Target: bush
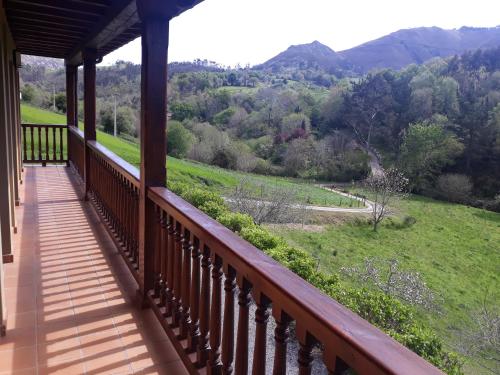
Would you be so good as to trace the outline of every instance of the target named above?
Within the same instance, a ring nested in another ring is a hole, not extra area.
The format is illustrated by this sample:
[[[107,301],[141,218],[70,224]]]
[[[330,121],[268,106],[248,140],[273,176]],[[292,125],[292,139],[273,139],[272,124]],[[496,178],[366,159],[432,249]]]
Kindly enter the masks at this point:
[[[223,198],[217,194],[213,192],[198,188],[191,188],[193,189],[188,189],[182,192],[181,196],[186,200],[196,207],[201,207],[209,202],[213,202],[219,205],[225,205]]]
[[[467,202],[472,191],[473,185],[469,177],[465,175],[459,174],[445,174],[438,177],[437,184],[437,188],[441,196],[445,199],[453,202],[462,203]]]
[[[193,141],[193,134],[187,129],[178,121],[169,121],[167,129],[167,153],[172,156],[177,158],[181,158],[185,157],[192,145]]]
[[[254,225],[252,226],[248,226],[242,229],[240,234],[242,238],[243,238],[261,250],[266,251],[275,248],[280,245],[285,245],[284,241],[279,237],[272,234],[265,229],[259,226]]]
[[[199,207],[200,211],[201,210],[211,217],[215,219],[217,219],[222,216],[228,214],[229,212],[228,208],[224,205],[222,205],[217,202],[212,201],[208,201]]]
[[[252,228],[256,227],[251,216],[240,213],[228,212],[223,214],[217,218],[219,222],[228,228],[235,232],[241,232],[245,229]]]

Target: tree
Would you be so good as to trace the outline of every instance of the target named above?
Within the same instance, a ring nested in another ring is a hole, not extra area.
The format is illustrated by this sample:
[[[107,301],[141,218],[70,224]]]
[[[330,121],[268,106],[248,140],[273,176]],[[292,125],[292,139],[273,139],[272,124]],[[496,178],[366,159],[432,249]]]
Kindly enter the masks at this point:
[[[117,133],[125,133],[134,136],[135,121],[135,117],[134,113],[132,109],[128,107],[121,106],[117,108],[116,118],[117,124]],[[112,135],[114,131],[114,111],[112,107],[106,107],[100,111],[101,124],[103,127],[104,131]]]
[[[365,182],[366,189],[371,193],[372,199],[372,216],[373,230],[377,231],[379,223],[390,214],[388,207],[389,203],[406,196],[408,187],[409,181],[399,170],[392,168],[380,174],[370,176]]]
[[[55,102],[56,108],[60,111],[64,113],[66,113],[66,95],[63,93],[57,93],[55,97]]]
[[[463,150],[463,146],[458,140],[456,136],[448,132],[441,126],[434,123],[425,122],[410,125],[404,137],[400,152],[400,163],[403,169],[412,181],[412,187],[417,190],[421,190],[433,186],[434,180],[441,172],[444,167],[453,163],[456,157],[460,155]]]
[[[182,158],[186,156],[192,145],[193,141],[193,136],[191,132],[183,126],[180,122],[176,121],[169,121],[167,128],[167,154],[177,158]]]
[[[468,197],[471,193],[473,186],[471,180],[468,176],[460,174],[445,174],[438,177],[437,182],[437,187],[440,193],[443,194],[444,198],[453,202],[463,203],[466,202]]]
[[[390,259],[366,258],[363,266],[349,267],[345,267],[341,269],[347,275],[354,278],[364,285],[369,282],[382,291],[387,294],[395,297],[412,305],[419,306],[429,310],[436,307],[435,301],[436,297],[432,290],[428,288],[425,282],[421,277],[420,273],[413,271],[402,270],[397,259]]]

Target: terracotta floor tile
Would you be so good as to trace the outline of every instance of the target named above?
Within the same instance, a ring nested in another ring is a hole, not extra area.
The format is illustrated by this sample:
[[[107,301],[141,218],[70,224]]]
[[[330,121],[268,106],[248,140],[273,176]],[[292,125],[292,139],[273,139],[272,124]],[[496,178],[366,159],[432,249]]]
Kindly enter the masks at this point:
[[[34,368],[36,365],[36,347],[34,346],[10,350],[0,352],[1,359],[0,362],[0,372],[13,372],[19,370],[24,370]]]
[[[136,283],[104,228],[103,224],[88,205],[79,200],[66,168],[36,168],[26,167],[21,192],[22,205],[16,208],[19,233],[14,237],[16,262],[5,265],[6,299],[9,311],[7,337],[0,340],[0,375],[9,374],[129,374],[133,373],[178,375],[186,373],[172,345],[151,310],[140,310],[135,307]]]

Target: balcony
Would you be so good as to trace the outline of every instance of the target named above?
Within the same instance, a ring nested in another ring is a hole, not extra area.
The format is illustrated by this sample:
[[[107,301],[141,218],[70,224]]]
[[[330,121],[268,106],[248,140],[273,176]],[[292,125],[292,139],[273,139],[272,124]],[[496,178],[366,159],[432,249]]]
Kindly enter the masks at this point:
[[[166,79],[169,20],[199,1],[126,0],[80,2],[4,0],[5,12],[0,8],[0,24],[5,27],[7,45],[0,46],[0,214],[2,262],[0,266],[0,334],[0,374],[27,373],[99,374],[103,373],[234,374],[307,374],[341,374],[350,368],[359,374],[440,374],[436,368],[291,272],[166,188]],[[142,35],[141,118],[140,132],[141,152],[140,171],[96,142],[96,109],[95,86],[96,64],[101,57],[136,37]],[[66,58],[67,125],[21,124],[19,113],[19,53]],[[78,130],[77,69],[82,63],[84,75],[84,131]]]

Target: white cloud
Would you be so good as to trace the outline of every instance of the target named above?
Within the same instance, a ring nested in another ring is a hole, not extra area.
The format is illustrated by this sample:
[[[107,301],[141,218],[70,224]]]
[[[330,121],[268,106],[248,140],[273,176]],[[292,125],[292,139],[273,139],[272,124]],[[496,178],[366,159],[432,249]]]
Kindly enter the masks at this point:
[[[308,43],[316,39],[338,51],[350,48],[400,29],[424,26],[436,26],[448,29],[464,26],[489,27],[499,25],[500,1],[496,0],[410,0],[219,0],[207,0],[171,21],[170,36],[169,61],[190,61],[196,58],[213,60],[226,65],[261,63],[293,44]],[[110,64],[119,59],[139,63],[141,54],[140,38],[105,57],[104,64]]]

